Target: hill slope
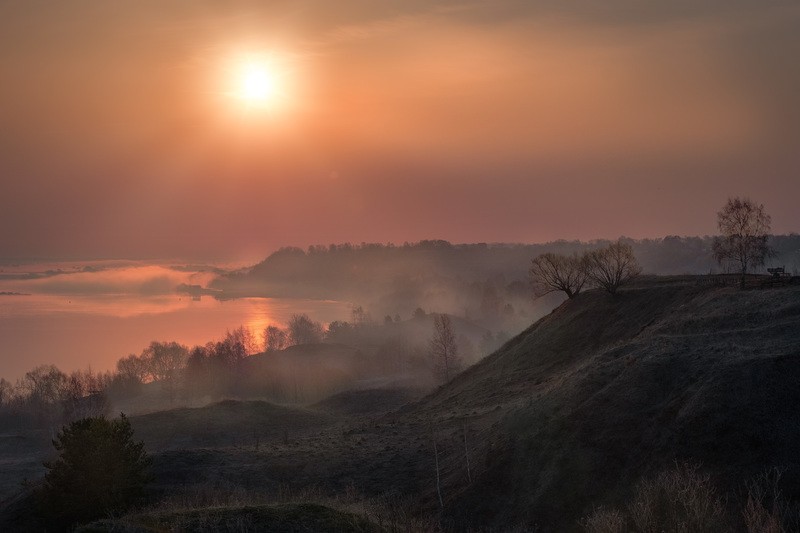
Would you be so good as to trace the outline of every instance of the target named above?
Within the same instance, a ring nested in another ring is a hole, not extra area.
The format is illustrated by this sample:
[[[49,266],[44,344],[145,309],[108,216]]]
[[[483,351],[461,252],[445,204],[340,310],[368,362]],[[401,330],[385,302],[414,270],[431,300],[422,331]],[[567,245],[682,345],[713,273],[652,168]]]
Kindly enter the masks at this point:
[[[697,461],[713,473],[723,489],[730,490],[770,465],[786,468],[785,493],[800,500],[800,415],[800,287],[741,292],[733,289],[699,288],[693,280],[655,279],[619,293],[615,298],[594,290],[564,304],[477,365],[406,412],[403,416],[434,419],[445,441],[442,461],[446,513],[455,524],[498,526],[535,523],[547,530],[574,529],[577,518],[588,513],[594,504],[622,502],[639,478],[671,465],[676,459]],[[467,440],[480,471],[472,472],[473,482],[466,481],[464,453],[457,444],[459,425],[477,428]]]

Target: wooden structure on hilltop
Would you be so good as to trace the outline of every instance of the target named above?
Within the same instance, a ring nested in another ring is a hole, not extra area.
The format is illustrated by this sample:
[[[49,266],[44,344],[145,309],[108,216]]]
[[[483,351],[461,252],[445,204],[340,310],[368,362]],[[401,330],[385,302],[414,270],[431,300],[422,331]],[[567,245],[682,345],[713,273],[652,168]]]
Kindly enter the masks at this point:
[[[792,284],[796,283],[800,283],[800,276],[794,276],[790,273],[785,271],[785,267],[771,267],[767,269],[768,275],[750,273],[745,275],[745,288],[767,288]],[[722,273],[700,276],[697,281],[697,284],[703,286],[738,286],[741,281],[741,274],[737,273]]]
[[[763,280],[761,284],[761,288],[784,285],[793,283],[793,276],[789,273],[785,271],[785,267],[781,267],[767,268],[767,270],[770,275],[767,279]]]

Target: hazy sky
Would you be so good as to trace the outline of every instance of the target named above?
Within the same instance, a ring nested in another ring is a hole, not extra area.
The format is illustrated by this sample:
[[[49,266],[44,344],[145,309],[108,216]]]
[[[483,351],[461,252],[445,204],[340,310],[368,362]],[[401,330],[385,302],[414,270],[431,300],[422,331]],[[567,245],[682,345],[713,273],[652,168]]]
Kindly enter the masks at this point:
[[[282,245],[440,238],[463,242],[714,234],[716,210],[732,195],[748,195],[766,205],[776,232],[800,231],[800,4],[796,1],[676,0],[664,3],[635,0],[503,0],[436,2],[416,0],[305,1],[127,0],[0,0],[0,257],[136,257],[257,258]],[[240,65],[266,61],[277,97],[257,106],[238,99]]]

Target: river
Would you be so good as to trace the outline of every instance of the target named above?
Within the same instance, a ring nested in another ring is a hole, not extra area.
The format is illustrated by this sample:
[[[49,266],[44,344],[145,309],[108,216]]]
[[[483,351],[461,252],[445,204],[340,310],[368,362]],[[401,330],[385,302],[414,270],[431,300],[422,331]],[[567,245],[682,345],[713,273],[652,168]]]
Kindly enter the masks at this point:
[[[198,299],[176,293],[175,288],[181,283],[205,285],[214,275],[207,266],[195,267],[173,263],[118,261],[91,262],[3,264],[0,275],[0,376],[12,382],[37,365],[54,364],[64,371],[90,368],[95,371],[112,370],[119,358],[131,353],[139,353],[152,341],[176,341],[190,346],[221,338],[227,331],[245,325],[259,338],[268,324],[285,325],[293,314],[307,313],[313,320],[324,322],[349,319],[351,306],[348,302],[278,298],[249,298],[221,301],[207,295]]]

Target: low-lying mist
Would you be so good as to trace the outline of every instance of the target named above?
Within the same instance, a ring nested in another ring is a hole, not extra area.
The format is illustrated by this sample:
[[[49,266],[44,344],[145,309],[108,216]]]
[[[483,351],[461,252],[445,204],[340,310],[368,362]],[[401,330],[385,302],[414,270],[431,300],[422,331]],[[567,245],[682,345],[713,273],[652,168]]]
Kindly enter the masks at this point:
[[[65,392],[73,368],[93,368],[57,345],[60,330],[38,323],[15,345],[20,350],[46,334],[54,339],[49,360],[64,369],[44,372],[54,380],[47,394],[36,392],[37,375],[29,372],[15,383],[5,380],[0,405],[5,409],[47,405],[63,411],[64,398],[76,390],[103,394],[105,405],[134,412],[183,405],[196,405],[222,398],[261,398],[276,402],[308,404],[345,389],[379,387],[433,388],[439,380],[432,345],[436,316],[447,315],[452,328],[452,343],[462,368],[476,362],[559,304],[563,297],[553,294],[533,300],[527,272],[532,258],[546,252],[568,254],[604,246],[605,242],[562,241],[534,245],[474,244],[454,245],[445,241],[424,241],[400,246],[375,244],[318,246],[281,249],[251,268],[227,271],[220,268],[169,263],[151,264],[131,261],[4,266],[0,276],[0,292],[32,294],[30,302],[43,295],[66,296],[49,304],[60,314],[91,312],[101,326],[93,335],[78,334],[72,341],[97,347],[116,335],[108,316],[124,321],[135,315],[148,319],[153,332],[126,350],[114,352],[108,344],[105,363],[96,366],[101,372],[83,371],[95,384]],[[670,237],[639,241],[627,240],[646,273],[675,274],[715,272],[710,237]],[[792,271],[800,265],[800,235],[771,237],[777,255],[769,260]],[[169,365],[153,355],[154,346],[178,346]],[[302,316],[311,330],[298,337],[291,321]],[[138,374],[113,363],[119,359],[144,366]],[[26,297],[14,294],[5,301],[24,302]],[[217,340],[207,340],[225,330],[229,332]],[[46,307],[30,307],[33,314]]]
[[[0,273],[0,284],[4,291],[20,293],[74,295],[130,295],[151,296],[175,294],[176,287],[181,284],[206,284],[222,271],[218,269],[192,270],[168,265],[125,262],[92,262],[76,264],[67,263],[24,265],[11,268],[7,267]]]

